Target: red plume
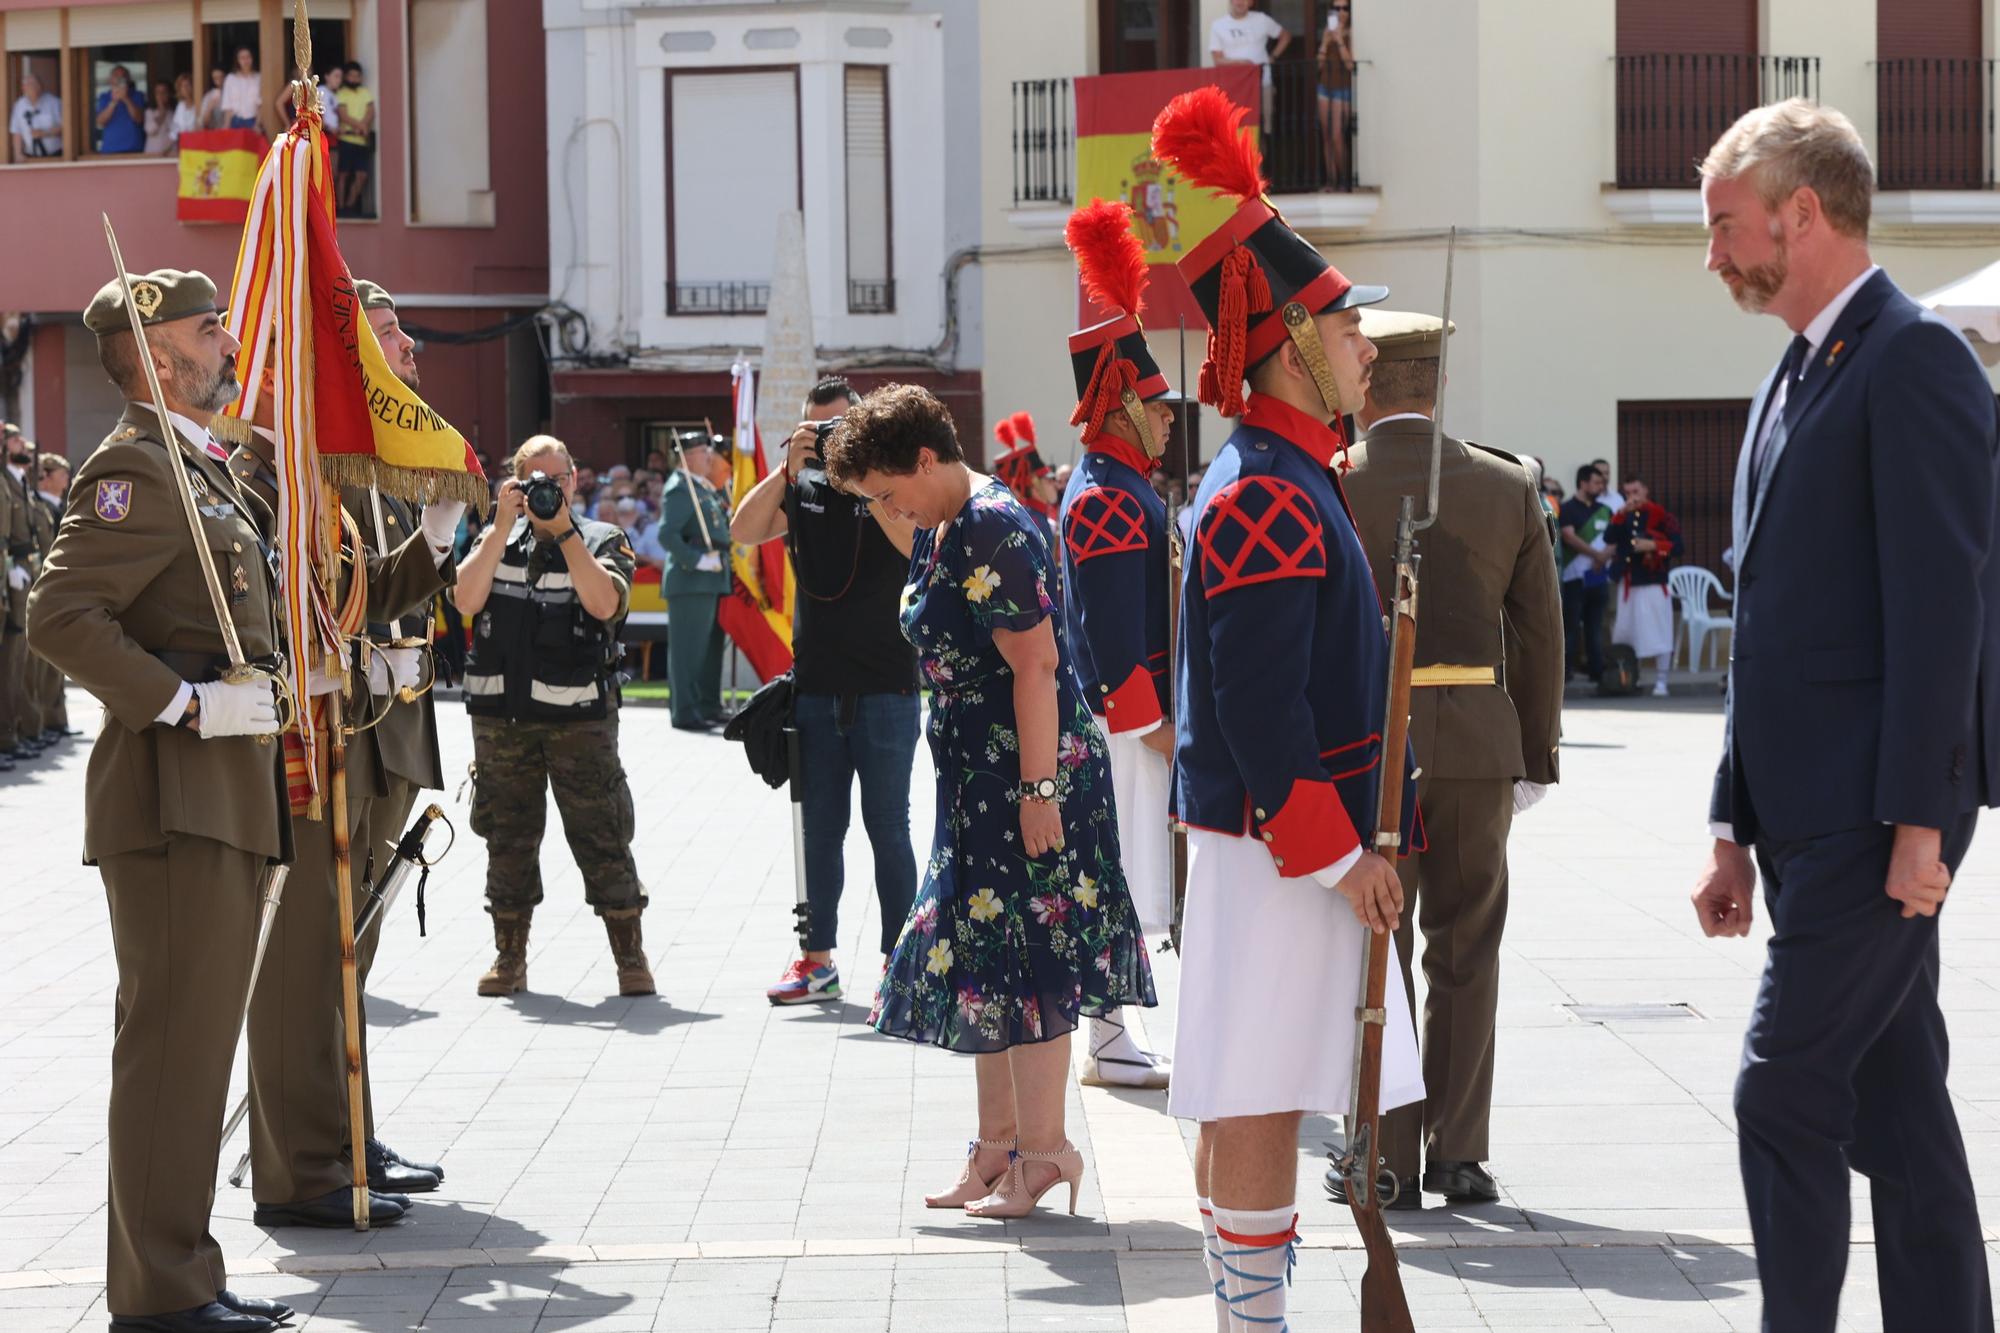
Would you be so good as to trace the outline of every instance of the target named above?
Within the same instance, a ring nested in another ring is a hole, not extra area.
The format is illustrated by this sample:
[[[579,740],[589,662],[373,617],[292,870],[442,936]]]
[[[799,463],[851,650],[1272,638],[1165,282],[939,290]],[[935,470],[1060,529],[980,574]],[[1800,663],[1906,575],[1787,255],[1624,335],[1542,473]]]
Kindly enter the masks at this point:
[[[1104,309],[1139,315],[1147,273],[1145,250],[1131,224],[1132,210],[1125,201],[1108,201],[1098,198],[1073,213],[1065,228],[1065,242],[1076,256],[1085,296]]]
[[[1248,109],[1233,102],[1219,87],[1208,85],[1175,97],[1159,114],[1153,128],[1152,146],[1154,155],[1170,164],[1189,184],[1246,199],[1258,198],[1268,187],[1262,175],[1261,151],[1253,137],[1240,131]]]
[[[1000,420],[994,427],[994,434],[999,443],[1009,450],[1013,448],[1017,441],[1016,432],[1012,418]]]
[[[1031,447],[1036,444],[1035,426],[1031,415],[1026,411],[1018,411],[1011,416],[1009,423],[1020,439]]]

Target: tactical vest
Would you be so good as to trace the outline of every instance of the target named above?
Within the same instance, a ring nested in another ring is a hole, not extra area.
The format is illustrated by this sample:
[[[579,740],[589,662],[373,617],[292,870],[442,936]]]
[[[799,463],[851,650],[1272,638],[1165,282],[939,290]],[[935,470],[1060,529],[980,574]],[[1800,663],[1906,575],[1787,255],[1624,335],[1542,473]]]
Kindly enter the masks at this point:
[[[476,619],[463,682],[468,714],[516,719],[585,721],[604,718],[616,696],[615,668],[621,651],[614,626],[589,615],[577,598],[564,557],[554,544],[538,542],[526,520],[521,520],[495,571],[489,599]],[[608,540],[623,540],[619,528],[585,521],[579,535],[594,556]]]

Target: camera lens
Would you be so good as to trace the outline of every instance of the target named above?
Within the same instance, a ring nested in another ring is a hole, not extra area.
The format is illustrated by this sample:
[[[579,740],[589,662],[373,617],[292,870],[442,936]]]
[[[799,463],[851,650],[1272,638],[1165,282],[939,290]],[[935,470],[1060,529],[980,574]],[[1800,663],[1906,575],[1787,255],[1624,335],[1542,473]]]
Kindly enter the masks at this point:
[[[526,507],[535,518],[545,521],[553,519],[563,508],[564,498],[560,485],[542,473],[536,473],[522,486]]]

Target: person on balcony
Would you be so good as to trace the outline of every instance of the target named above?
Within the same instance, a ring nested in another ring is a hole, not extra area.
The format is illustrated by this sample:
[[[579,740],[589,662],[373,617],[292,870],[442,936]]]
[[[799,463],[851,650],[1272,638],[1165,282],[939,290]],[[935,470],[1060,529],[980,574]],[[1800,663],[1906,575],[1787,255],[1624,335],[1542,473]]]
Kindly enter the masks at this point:
[[[171,89],[164,80],[153,84],[151,99],[144,112],[144,153],[149,156],[165,156],[174,150],[172,123],[175,102]]]
[[[13,142],[15,159],[60,157],[62,152],[61,101],[46,91],[41,80],[32,73],[24,76],[21,82],[21,94],[12,108],[9,126]]]
[[[97,151],[104,155],[141,153],[145,146],[144,110],[132,84],[129,72],[124,65],[116,65],[110,71],[110,86],[97,97],[94,124],[99,133]]]
[[[257,130],[262,107],[261,82],[254,54],[249,47],[240,47],[235,54],[235,66],[223,79],[219,109],[222,121],[220,128]]]
[[[1356,62],[1352,45],[1352,21],[1350,0],[1339,0],[1329,11],[1318,54],[1317,96],[1324,158],[1327,175],[1321,192],[1353,188],[1350,136],[1353,110],[1353,81]]]
[[[1272,124],[1273,96],[1272,61],[1283,56],[1292,39],[1290,32],[1269,13],[1251,10],[1251,0],[1229,0],[1228,13],[1212,22],[1209,46],[1211,65],[1218,67],[1242,64],[1262,66],[1263,112],[1262,123],[1268,131]]]

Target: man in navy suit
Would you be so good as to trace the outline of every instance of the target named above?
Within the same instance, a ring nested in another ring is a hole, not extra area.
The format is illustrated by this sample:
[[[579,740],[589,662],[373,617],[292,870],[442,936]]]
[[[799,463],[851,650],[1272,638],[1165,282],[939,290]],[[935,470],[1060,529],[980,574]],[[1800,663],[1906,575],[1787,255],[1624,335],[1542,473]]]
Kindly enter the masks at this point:
[[[1982,1232],[1960,1131],[1946,1090],[1947,1036],[1938,1001],[1940,913],[1982,807],[1992,803],[2000,741],[2000,564],[1989,560],[1995,526],[1997,421],[1993,388],[1959,332],[1909,300],[1868,256],[1872,168],[1854,126],[1839,112],[1797,99],[1749,112],[1717,142],[1702,166],[1708,261],[1743,310],[1778,316],[1797,336],[1756,397],[1738,464],[1733,515],[1738,588],[1725,747],[1711,803],[1715,847],[1692,897],[1707,936],[1748,935],[1760,870],[1773,934],[1735,1093],[1741,1163],[1763,1288],[1765,1333],[1817,1333],[1834,1329],[1849,1247],[1849,1169],[1870,1179],[1884,1325],[1892,1333],[1990,1333],[1994,1326]]]

